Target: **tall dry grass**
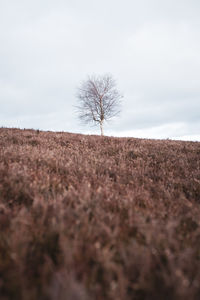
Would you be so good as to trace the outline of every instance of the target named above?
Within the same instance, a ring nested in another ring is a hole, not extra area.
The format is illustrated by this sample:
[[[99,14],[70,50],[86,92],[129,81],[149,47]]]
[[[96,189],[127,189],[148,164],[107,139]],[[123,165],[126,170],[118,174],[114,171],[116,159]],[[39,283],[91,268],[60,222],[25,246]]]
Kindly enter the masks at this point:
[[[160,141],[129,138],[117,138],[90,136],[66,133],[58,133],[0,128],[0,300],[32,300],[121,299],[161,300],[166,299],[200,299],[200,143],[173,141],[168,140]]]

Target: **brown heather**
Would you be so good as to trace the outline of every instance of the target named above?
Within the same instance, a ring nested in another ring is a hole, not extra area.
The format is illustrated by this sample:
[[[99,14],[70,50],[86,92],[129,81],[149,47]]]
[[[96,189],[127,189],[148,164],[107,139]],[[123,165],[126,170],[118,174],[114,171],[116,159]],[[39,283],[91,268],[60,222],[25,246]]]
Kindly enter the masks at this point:
[[[80,134],[44,132],[38,131],[0,128],[0,300],[53,300],[128,299],[154,300],[173,299],[200,299],[200,143],[163,140],[149,140],[130,138],[117,138],[79,135]]]

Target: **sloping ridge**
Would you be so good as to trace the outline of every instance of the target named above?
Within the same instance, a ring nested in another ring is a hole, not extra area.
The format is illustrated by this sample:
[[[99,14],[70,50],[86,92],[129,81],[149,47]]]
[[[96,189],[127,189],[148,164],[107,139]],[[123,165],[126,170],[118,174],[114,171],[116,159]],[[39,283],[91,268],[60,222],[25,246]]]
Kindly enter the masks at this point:
[[[93,136],[61,132],[48,132],[36,130],[27,130],[0,128],[0,267],[1,273],[0,294],[3,299],[125,299],[199,299],[200,289],[200,239],[200,143],[165,140],[150,140],[131,138],[120,138]]]

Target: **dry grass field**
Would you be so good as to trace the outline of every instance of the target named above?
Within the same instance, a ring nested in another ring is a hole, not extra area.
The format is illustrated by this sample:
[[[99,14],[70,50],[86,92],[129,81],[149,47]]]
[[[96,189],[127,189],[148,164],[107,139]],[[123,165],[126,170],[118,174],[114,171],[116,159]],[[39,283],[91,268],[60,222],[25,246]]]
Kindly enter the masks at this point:
[[[130,138],[118,138],[78,135],[80,134],[44,132],[37,130],[25,130],[0,128],[0,300],[112,300],[127,300],[131,299],[142,300],[200,299],[200,143],[164,140],[150,140]]]

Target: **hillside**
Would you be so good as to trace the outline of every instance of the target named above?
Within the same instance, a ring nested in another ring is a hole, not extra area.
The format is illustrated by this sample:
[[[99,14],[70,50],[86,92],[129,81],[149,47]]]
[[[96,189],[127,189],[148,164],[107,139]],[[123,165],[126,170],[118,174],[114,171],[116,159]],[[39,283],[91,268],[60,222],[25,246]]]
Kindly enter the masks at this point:
[[[115,138],[72,134],[1,128],[0,133],[0,300],[33,300],[60,300],[113,299],[118,300],[127,299],[149,300],[162,299],[199,299],[200,293],[200,143],[164,140],[150,140],[130,138]]]

